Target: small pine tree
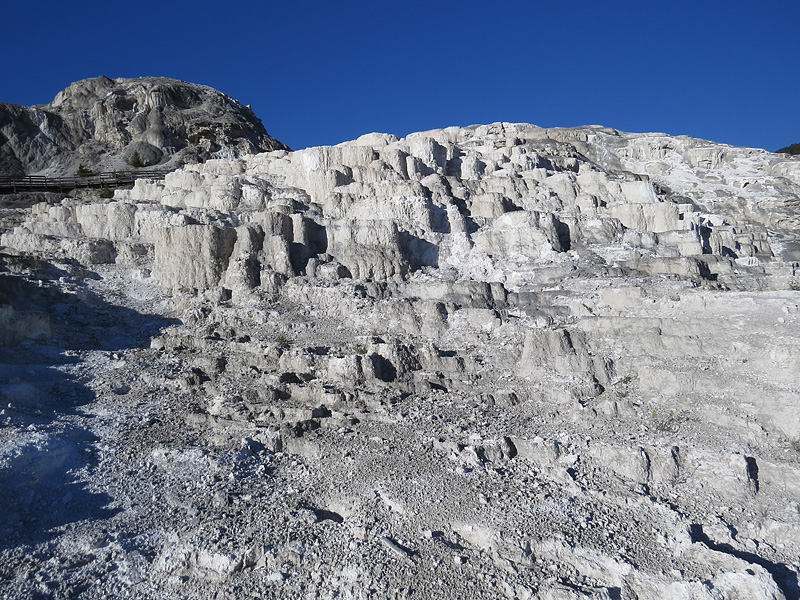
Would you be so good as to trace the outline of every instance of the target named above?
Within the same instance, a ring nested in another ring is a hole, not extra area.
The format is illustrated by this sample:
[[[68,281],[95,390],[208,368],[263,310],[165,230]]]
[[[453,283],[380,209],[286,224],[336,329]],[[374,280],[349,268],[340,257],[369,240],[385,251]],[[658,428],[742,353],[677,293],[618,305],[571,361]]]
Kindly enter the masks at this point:
[[[786,153],[792,155],[800,155],[800,143],[796,143],[778,150],[777,149],[777,153]]]
[[[144,164],[138,152],[139,151],[134,151],[130,159],[129,164],[135,168],[139,168],[145,165]]]
[[[81,163],[78,168],[77,171],[77,175],[80,176],[87,176],[92,174],[92,171],[85,166],[85,165]]]
[[[113,192],[108,185],[109,184],[104,184],[99,193],[100,198],[106,199],[113,198],[114,194]]]

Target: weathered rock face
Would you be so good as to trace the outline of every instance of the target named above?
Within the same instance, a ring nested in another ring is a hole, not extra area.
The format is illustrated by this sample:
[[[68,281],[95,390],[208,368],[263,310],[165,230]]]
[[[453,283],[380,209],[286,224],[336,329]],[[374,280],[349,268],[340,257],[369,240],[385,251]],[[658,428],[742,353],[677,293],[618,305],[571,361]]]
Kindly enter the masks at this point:
[[[567,273],[668,275],[730,287],[789,287],[798,253],[796,238],[799,164],[786,156],[667,136],[623,134],[598,128],[547,131],[528,125],[498,125],[417,133],[403,140],[374,134],[336,147],[314,148],[293,153],[273,152],[232,160],[214,160],[169,174],[163,183],[139,180],[132,191],[118,191],[115,201],[88,209],[50,208],[48,222],[79,224],[76,237],[155,241],[157,229],[172,221],[177,228],[201,221],[211,226],[233,229],[269,220],[270,236],[282,237],[292,268],[288,276],[345,273],[356,279],[404,281],[411,273],[434,273],[443,278],[495,282],[512,289],[544,284]],[[157,256],[158,263],[180,270],[186,265],[167,256]],[[258,262],[259,244],[244,259]],[[105,231],[115,221],[126,233]],[[45,232],[48,226],[40,223],[30,226]],[[590,158],[602,155],[605,166]],[[161,245],[165,253],[177,245]]]
[[[145,77],[135,79],[98,77],[76,82],[58,94],[50,104],[30,108],[0,102],[0,175],[46,174],[51,175],[73,175],[81,164],[95,171],[128,169],[135,152],[143,165],[159,165],[167,169],[213,157],[232,157],[287,147],[268,135],[261,122],[248,107],[211,88],[167,78]]]
[[[210,597],[223,587],[230,596],[304,597],[578,598],[797,598],[800,557],[800,413],[798,406],[800,359],[800,159],[660,134],[630,134],[597,127],[546,130],[527,124],[495,124],[394,136],[375,133],[338,146],[266,153],[184,166],[161,181],[143,180],[109,200],[41,202],[0,238],[7,278],[24,282],[19,293],[0,295],[5,350],[26,347],[42,361],[63,347],[76,362],[50,370],[90,382],[84,426],[99,440],[85,459],[67,443],[79,417],[71,413],[38,431],[27,428],[64,381],[0,379],[9,440],[0,450],[0,467],[41,481],[45,466],[27,456],[57,455],[75,473],[87,473],[87,489],[110,494],[120,513],[110,516],[44,519],[40,526],[57,531],[59,552],[83,552],[79,567],[32,553],[34,523],[21,508],[0,551],[4,564],[31,564],[59,582],[103,581],[102,591],[82,590],[85,597],[127,593]],[[22,565],[9,583],[10,595],[23,596],[37,585]],[[72,506],[41,487],[31,506]],[[22,505],[27,492],[15,484],[0,493]],[[145,332],[121,344],[128,329]]]

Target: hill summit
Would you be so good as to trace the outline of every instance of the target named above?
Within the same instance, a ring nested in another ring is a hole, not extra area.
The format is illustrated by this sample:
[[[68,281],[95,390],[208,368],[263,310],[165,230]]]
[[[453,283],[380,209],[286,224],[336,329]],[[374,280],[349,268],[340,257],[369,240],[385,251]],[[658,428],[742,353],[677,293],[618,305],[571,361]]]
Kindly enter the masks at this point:
[[[183,164],[201,162],[209,158],[232,158],[246,154],[288,148],[268,134],[261,121],[249,107],[210,87],[163,77],[115,78],[101,76],[75,82],[57,94],[52,103],[30,107],[0,102],[0,175],[64,175],[74,173],[80,165],[93,170],[114,170],[140,166],[158,165],[164,168],[176,168]]]

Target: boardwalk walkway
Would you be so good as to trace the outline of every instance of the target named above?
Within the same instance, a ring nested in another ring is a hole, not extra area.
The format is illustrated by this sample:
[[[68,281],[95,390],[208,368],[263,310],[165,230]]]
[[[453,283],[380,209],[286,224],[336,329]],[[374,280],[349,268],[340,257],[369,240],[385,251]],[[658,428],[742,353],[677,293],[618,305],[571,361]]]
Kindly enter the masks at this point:
[[[19,177],[0,177],[0,194],[4,194],[28,191],[40,191],[67,192],[77,189],[98,189],[106,187],[112,189],[119,187],[132,185],[136,179],[163,179],[170,170],[138,169],[140,170],[103,172],[63,177],[31,176]]]

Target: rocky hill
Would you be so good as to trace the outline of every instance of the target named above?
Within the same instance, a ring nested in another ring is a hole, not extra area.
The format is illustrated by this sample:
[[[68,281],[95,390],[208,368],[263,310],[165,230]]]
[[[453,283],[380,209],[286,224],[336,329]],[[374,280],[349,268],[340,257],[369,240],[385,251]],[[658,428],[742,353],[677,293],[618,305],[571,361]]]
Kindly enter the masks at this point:
[[[168,169],[214,157],[234,157],[246,154],[288,148],[267,134],[262,123],[248,107],[212,88],[163,77],[121,78],[113,79],[101,76],[76,82],[57,94],[52,103],[31,107],[0,102],[0,175],[73,175],[80,165],[94,171],[130,170],[133,155],[137,154],[143,166],[158,165]]]
[[[395,136],[374,133],[338,146],[271,152],[186,166],[160,181],[141,180],[112,199],[38,204],[0,238],[3,344],[1,353],[0,499],[13,508],[0,524],[0,589],[9,597],[100,597],[271,598],[799,598],[800,553],[800,158],[661,134],[632,134],[599,127],[545,129],[525,124],[497,123]]]

